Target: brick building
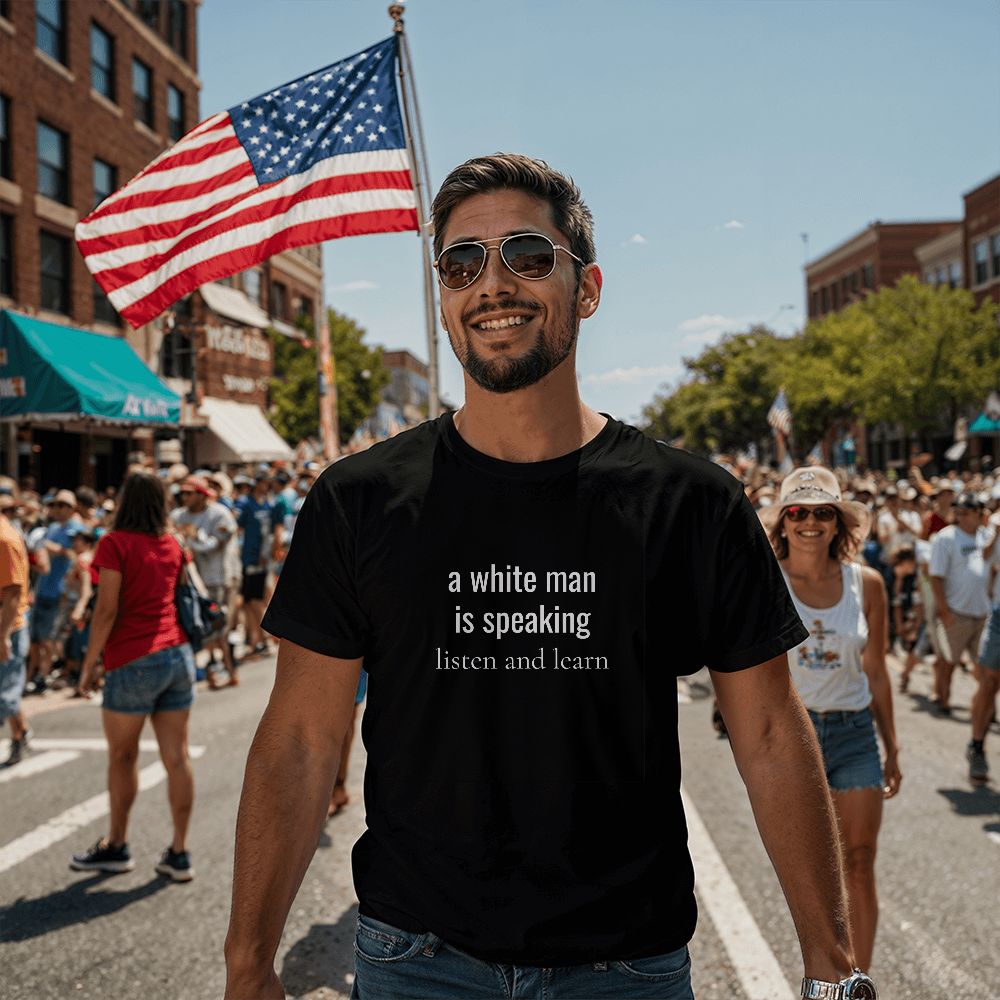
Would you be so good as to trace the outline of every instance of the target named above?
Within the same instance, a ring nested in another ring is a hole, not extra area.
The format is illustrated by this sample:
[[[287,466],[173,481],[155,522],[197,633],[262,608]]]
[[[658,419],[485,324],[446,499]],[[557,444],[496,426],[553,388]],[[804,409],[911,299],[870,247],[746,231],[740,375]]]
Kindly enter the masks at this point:
[[[41,486],[83,483],[100,486],[122,480],[127,452],[135,448],[196,462],[205,454],[221,462],[254,460],[263,450],[235,437],[232,426],[254,428],[270,441],[271,458],[290,454],[266,422],[267,384],[273,373],[273,350],[263,330],[268,327],[298,338],[303,334],[293,321],[302,313],[315,322],[322,298],[321,247],[301,247],[185,298],[161,316],[135,331],[122,322],[88,271],[72,240],[74,224],[199,121],[200,80],[197,74],[197,0],[0,0],[0,306],[43,321],[125,339],[145,364],[182,398],[180,429],[142,422],[20,420],[15,433],[3,434],[4,469],[34,476]],[[207,398],[249,408],[228,424],[198,404]]]
[[[1000,174],[996,176],[964,195],[965,214],[963,224],[964,257],[967,269],[966,287],[972,291],[978,304],[988,297],[1000,303]]]
[[[808,319],[819,319],[860,299],[866,292],[894,286],[903,274],[920,273],[920,263],[915,254],[915,248],[955,228],[959,220],[886,223],[877,221],[805,266]]]

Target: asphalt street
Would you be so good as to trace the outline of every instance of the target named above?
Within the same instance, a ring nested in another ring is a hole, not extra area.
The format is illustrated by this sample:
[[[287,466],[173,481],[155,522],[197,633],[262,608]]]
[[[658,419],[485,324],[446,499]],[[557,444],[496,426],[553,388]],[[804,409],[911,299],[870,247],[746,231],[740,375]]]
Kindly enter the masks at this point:
[[[105,759],[99,709],[95,704],[46,699],[33,707],[34,750],[15,768],[0,771],[0,995],[6,1000],[88,997],[103,1000],[204,1000],[221,997],[224,983],[222,949],[228,919],[235,820],[246,754],[273,680],[273,659],[243,666],[240,687],[199,693],[190,725],[197,798],[190,837],[197,876],[190,884],[171,884],[152,870],[171,834],[165,787],[152,743],[140,755],[143,786],[132,813],[130,841],[137,868],[123,875],[77,873],[68,868],[70,855],[89,846],[106,832]],[[877,865],[882,913],[872,972],[886,1000],[999,1000],[1000,991],[1000,799],[995,781],[979,789],[968,784],[963,753],[969,730],[966,708],[974,684],[966,674],[955,677],[953,719],[937,718],[930,709],[930,670],[919,668],[908,695],[896,697],[903,783],[901,794],[886,805]],[[802,964],[791,919],[759,837],[727,742],[710,725],[711,699],[707,671],[679,685],[685,791],[701,823],[691,823],[706,830],[696,856],[715,859],[716,871],[699,870],[700,923],[691,947],[698,1000],[797,997]],[[352,755],[347,809],[326,823],[324,835],[290,914],[276,963],[289,996],[329,1000],[350,995],[356,901],[350,871],[350,848],[363,829],[362,783],[365,754],[358,734]],[[994,726],[986,746],[995,770],[1000,772],[1000,739]],[[727,918],[735,912],[746,915],[742,931]]]

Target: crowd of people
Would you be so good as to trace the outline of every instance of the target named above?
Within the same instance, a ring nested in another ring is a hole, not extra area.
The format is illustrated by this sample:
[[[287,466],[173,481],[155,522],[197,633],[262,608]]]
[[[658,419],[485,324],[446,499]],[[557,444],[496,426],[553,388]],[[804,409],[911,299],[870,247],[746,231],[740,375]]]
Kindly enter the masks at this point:
[[[0,476],[0,509],[3,515],[5,576],[21,578],[19,547],[23,549],[26,576],[4,620],[5,632],[25,643],[23,677],[5,676],[4,715],[11,720],[12,744],[9,763],[18,763],[32,734],[20,721],[19,698],[41,695],[52,689],[72,688],[76,697],[85,697],[102,687],[102,648],[92,642],[92,624],[100,599],[98,551],[101,540],[117,529],[125,487],[108,486],[101,494],[86,485],[55,489],[40,495],[31,476],[19,481]],[[160,468],[142,452],[131,453],[125,483],[137,472],[154,476],[163,487],[168,518],[164,528],[182,550],[197,586],[224,612],[214,633],[203,642],[210,658],[204,669],[209,689],[239,684],[238,664],[274,652],[274,646],[259,625],[290,540],[299,508],[321,468],[316,462],[297,467],[264,463],[246,466],[232,475],[205,469],[190,470],[180,463]],[[80,684],[88,651],[95,670],[89,685]]]

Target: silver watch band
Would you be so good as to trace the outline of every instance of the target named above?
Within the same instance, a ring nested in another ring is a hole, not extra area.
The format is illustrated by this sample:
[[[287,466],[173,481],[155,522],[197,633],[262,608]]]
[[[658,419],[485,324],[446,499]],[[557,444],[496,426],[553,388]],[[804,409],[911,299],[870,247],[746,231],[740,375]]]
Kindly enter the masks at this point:
[[[806,977],[802,979],[801,996],[804,1000],[843,1000],[844,990],[844,983],[833,983],[815,980]]]

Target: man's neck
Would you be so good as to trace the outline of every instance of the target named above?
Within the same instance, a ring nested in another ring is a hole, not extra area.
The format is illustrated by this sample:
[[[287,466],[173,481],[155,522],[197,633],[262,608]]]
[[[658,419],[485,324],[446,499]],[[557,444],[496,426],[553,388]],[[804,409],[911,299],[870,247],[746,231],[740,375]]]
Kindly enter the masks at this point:
[[[581,448],[595,437],[606,424],[608,418],[583,404],[575,384],[575,369],[567,365],[569,371],[564,374],[558,370],[534,386],[508,394],[489,393],[466,376],[466,403],[454,416],[455,429],[472,448],[493,458],[514,463],[532,463],[558,458]]]

